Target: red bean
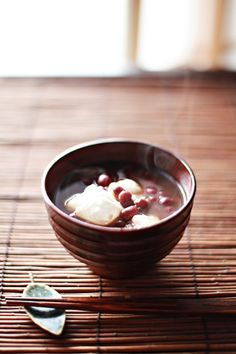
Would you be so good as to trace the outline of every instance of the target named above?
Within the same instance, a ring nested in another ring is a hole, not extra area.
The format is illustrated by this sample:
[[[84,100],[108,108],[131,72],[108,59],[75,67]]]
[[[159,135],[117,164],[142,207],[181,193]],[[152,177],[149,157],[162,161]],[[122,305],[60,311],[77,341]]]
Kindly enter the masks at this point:
[[[97,184],[101,186],[106,187],[111,183],[111,179],[110,176],[109,176],[106,174],[103,174],[99,175],[99,176],[97,180]]]
[[[169,206],[173,204],[174,203],[174,199],[167,196],[160,196],[159,199],[159,204],[166,206]]]
[[[149,194],[156,194],[157,192],[157,188],[154,186],[150,186],[146,187],[146,192]]]
[[[165,191],[161,190],[159,190],[159,195],[165,196],[163,195],[165,195]]]
[[[145,198],[141,198],[141,199],[135,201],[136,206],[139,208],[144,209],[148,207],[148,202]]]
[[[131,219],[133,216],[137,214],[138,210],[137,206],[135,205],[131,205],[133,206],[130,206],[122,210],[120,216],[121,214],[121,218],[127,221]]]
[[[155,196],[149,196],[148,199],[149,202],[153,203],[157,201],[157,197]]]
[[[123,191],[125,190],[120,186],[118,186],[114,188],[113,191],[114,195],[116,198],[117,200],[119,196],[119,194]]]
[[[121,220],[118,220],[114,226],[116,227],[120,227],[121,228],[125,227],[126,223],[125,220],[119,219]]]
[[[127,191],[122,191],[119,195],[118,197],[119,201],[124,208],[125,206],[125,208],[130,206],[134,204],[133,202],[131,193]]]
[[[166,211],[169,213],[171,213],[175,210],[170,206],[169,205],[166,209]]]

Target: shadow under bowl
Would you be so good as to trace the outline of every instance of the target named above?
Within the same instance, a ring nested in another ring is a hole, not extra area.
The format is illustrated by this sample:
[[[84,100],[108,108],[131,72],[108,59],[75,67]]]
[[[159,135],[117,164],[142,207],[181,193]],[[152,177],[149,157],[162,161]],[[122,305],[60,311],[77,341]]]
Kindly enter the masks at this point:
[[[141,142],[121,139],[105,139],[79,145],[67,150],[55,158],[45,170],[42,180],[42,191],[50,223],[58,239],[68,252],[85,264],[95,273],[106,278],[114,279],[129,278],[142,274],[153,267],[156,262],[167,256],[180,240],[189,221],[196,189],[196,182],[193,172],[186,162],[160,147]],[[149,227],[137,229],[127,229],[95,225],[72,217],[57,207],[55,203],[55,194],[64,177],[80,167],[103,164],[111,161],[116,162],[133,163],[141,165],[150,171],[163,171],[169,175],[179,184],[184,195],[183,205],[175,212],[158,223]]]

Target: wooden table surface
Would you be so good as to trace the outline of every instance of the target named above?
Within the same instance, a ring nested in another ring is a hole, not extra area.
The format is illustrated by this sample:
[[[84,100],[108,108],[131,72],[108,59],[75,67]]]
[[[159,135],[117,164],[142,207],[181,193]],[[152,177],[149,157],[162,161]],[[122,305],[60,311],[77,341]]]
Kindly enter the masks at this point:
[[[0,295],[21,294],[29,280],[28,273],[32,271],[37,281],[47,283],[65,295],[94,295],[110,296],[118,292],[124,296],[138,292],[144,296],[153,296],[170,298],[236,296],[236,107],[236,75],[210,75],[185,73],[176,77],[165,76],[146,78],[92,79],[0,79],[0,86],[0,270]],[[198,184],[197,194],[190,224],[183,238],[173,252],[158,264],[152,272],[131,281],[109,281],[93,275],[87,267],[70,256],[58,242],[49,225],[41,196],[40,180],[44,167],[59,152],[78,143],[104,137],[126,137],[153,143],[171,150],[188,161],[195,172]],[[236,353],[236,316],[198,316],[191,318],[180,316],[111,315],[68,310],[66,327],[61,337],[54,337],[42,331],[31,322],[21,307],[0,306],[0,353],[7,353],[222,353]]]

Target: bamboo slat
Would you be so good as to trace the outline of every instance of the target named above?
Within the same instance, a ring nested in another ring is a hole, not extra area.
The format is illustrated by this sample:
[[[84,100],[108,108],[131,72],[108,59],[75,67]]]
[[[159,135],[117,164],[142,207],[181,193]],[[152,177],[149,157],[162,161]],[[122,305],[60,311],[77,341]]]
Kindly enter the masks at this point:
[[[175,77],[165,76],[145,78],[93,79],[0,79],[0,157],[1,161],[0,178],[0,296],[19,296],[29,281],[28,273],[33,272],[37,281],[47,283],[66,296],[98,296],[109,299],[116,296],[168,299],[218,298],[236,295],[236,222],[235,211],[236,189],[236,123],[235,119],[236,76],[227,74],[207,75],[186,73]],[[95,275],[84,265],[71,257],[58,242],[49,226],[40,191],[40,180],[44,167],[56,154],[69,147],[89,139],[119,136],[147,141],[171,150],[186,159],[195,171],[198,183],[198,188],[190,224],[183,238],[173,252],[163,260],[149,273],[131,280],[112,280],[102,279]],[[31,322],[21,307],[0,306],[0,353],[196,353],[236,353],[235,331],[236,327],[236,316],[225,315],[187,317],[179,316],[110,314],[68,310],[66,327],[61,337],[56,338],[42,331]]]

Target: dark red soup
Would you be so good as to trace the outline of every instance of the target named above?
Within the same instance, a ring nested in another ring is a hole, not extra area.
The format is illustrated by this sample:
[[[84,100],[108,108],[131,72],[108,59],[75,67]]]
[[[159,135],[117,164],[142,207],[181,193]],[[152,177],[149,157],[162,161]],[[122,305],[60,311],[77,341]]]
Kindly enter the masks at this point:
[[[155,172],[151,172],[138,165],[125,165],[121,163],[110,163],[103,166],[91,166],[78,169],[67,175],[56,192],[54,200],[56,205],[62,210],[73,217],[98,225],[113,227],[134,228],[148,227],[169,216],[181,207],[184,201],[185,196],[179,184],[171,177],[162,171]]]

